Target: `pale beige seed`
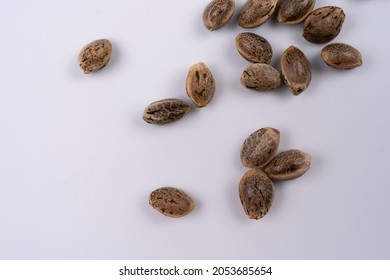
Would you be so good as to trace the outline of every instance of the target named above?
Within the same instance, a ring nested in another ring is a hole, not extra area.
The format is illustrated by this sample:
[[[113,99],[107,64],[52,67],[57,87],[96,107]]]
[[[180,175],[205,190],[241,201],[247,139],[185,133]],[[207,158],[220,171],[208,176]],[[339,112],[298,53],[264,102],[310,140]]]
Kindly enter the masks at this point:
[[[334,43],[327,46],[322,49],[321,56],[324,62],[329,66],[337,69],[341,69],[346,70],[355,68],[360,67],[363,63],[362,56],[360,52],[355,48],[347,44],[339,43]]]
[[[271,66],[267,64],[261,63],[254,63],[249,66],[243,73],[240,80],[241,84],[247,88],[256,90],[263,91],[274,89],[280,86],[281,80],[280,74],[278,70]]]
[[[152,124],[163,125],[176,121],[180,119],[184,116],[191,110],[191,106],[185,102],[179,99],[171,98],[160,100],[152,103],[145,108],[143,115],[143,120],[147,122]]]
[[[303,21],[312,11],[315,5],[316,0],[279,0],[276,11],[277,21],[284,24],[295,24]]]
[[[232,17],[234,12],[235,6],[235,1],[231,0],[212,0],[206,7],[203,13],[203,23],[206,28],[211,31],[217,30],[226,24]]]
[[[273,53],[272,48],[269,42],[263,37],[254,33],[248,32],[239,33],[236,37],[236,47],[241,56],[247,60],[253,63],[264,63],[269,64],[271,61]]]
[[[290,46],[289,48],[285,50],[281,57],[281,68],[282,78],[293,94],[297,96],[303,92],[309,85],[311,81],[312,75],[311,70],[311,66],[309,61],[306,57],[303,52],[294,46]]]
[[[181,190],[177,188],[169,187],[162,187],[151,192],[149,198],[149,203],[153,208],[161,213],[166,216],[174,218],[182,217],[190,213],[194,208],[195,204],[191,197]]]
[[[78,58],[78,62],[81,68],[84,72],[86,74],[97,71],[107,65],[111,57],[112,51],[112,46],[109,40],[105,39],[101,39],[92,42],[86,45],[80,52]]]
[[[246,28],[252,28],[257,27],[265,23],[271,16],[274,12],[277,4],[277,0],[247,0],[246,2],[240,11],[238,17],[238,23],[241,27]]]
[[[240,156],[243,166],[251,168],[260,168],[264,166],[272,160],[276,153],[279,145],[280,139],[280,133],[277,129],[270,127],[266,127],[258,130],[251,134],[244,142],[242,146]]]
[[[215,83],[214,78],[211,72],[207,66],[202,62],[197,63],[191,66],[186,79],[186,90],[187,94],[197,107],[203,107],[207,105],[212,99],[214,95],[215,89]]]
[[[296,178],[304,174],[310,167],[311,161],[311,157],[310,155],[299,150],[288,150],[281,153],[275,156],[269,164],[264,168],[264,172],[268,175],[268,177],[274,180],[287,180]]]
[[[239,187],[239,195],[241,203],[247,216],[251,219],[260,219],[264,217],[268,212],[273,202],[275,194],[275,189],[272,181],[268,178],[266,174],[262,172],[255,169],[251,169],[245,173],[240,182]]]

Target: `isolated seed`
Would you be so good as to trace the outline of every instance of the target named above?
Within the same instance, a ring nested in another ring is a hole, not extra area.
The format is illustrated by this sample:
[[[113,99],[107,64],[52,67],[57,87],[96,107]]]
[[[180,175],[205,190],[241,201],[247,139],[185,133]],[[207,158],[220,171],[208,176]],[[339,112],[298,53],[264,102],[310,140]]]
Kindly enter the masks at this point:
[[[280,23],[287,24],[295,24],[300,22],[304,20],[309,14],[313,10],[316,0],[279,0],[276,12],[277,19]]]
[[[189,196],[183,191],[179,189],[171,187],[162,187],[151,192],[149,198],[149,203],[153,208],[161,213],[166,216],[175,218],[182,217],[190,213],[194,208],[195,204],[191,197]]]
[[[339,33],[342,27],[345,17],[345,13],[341,8],[334,6],[325,6],[327,7],[322,7],[315,10],[307,17],[304,23],[303,36],[306,40],[312,43],[320,43],[318,44],[326,43],[334,39]]]
[[[322,49],[321,56],[324,62],[329,66],[338,69],[352,69],[361,66],[363,63],[361,54],[358,50],[351,46],[347,44],[339,43],[335,43],[327,46]]]
[[[246,28],[252,28],[257,27],[265,23],[271,16],[274,12],[277,4],[277,0],[247,0],[240,12],[238,16],[238,23],[241,27]]]
[[[272,160],[276,153],[279,145],[280,137],[280,133],[277,129],[270,127],[266,127],[258,130],[251,134],[244,142],[241,149],[241,155],[240,155],[243,166],[251,168],[259,168],[264,166]]]
[[[296,178],[304,174],[310,167],[311,161],[311,157],[310,155],[299,150],[288,150],[281,153],[275,156],[269,164],[264,168],[264,172],[268,175],[268,177],[274,180],[287,180]]]
[[[147,106],[144,111],[143,117],[144,121],[152,124],[163,125],[173,122],[181,118],[189,112],[191,108],[191,106],[185,102],[179,99],[169,98],[154,102]]]
[[[206,7],[203,14],[203,23],[206,28],[211,31],[217,30],[226,24],[232,17],[234,12],[235,6],[235,1],[231,0],[214,0],[209,3]]]
[[[215,90],[215,82],[213,76],[211,72],[203,62],[200,62],[190,67],[189,73],[188,73],[186,81],[186,90],[187,94],[197,107],[203,107],[207,105],[211,100],[214,94]]]
[[[281,80],[279,71],[267,64],[260,63],[256,63],[250,65],[243,73],[240,80],[242,85],[250,89],[260,90],[269,90],[274,89],[280,86]]]
[[[253,63],[263,63],[270,64],[273,53],[272,48],[269,42],[265,38],[253,33],[249,32],[245,32],[243,33],[239,33],[236,37],[236,46],[238,51],[241,55],[243,57],[247,60]]]
[[[242,205],[247,216],[251,219],[260,219],[265,216],[268,212],[273,202],[275,191],[274,186],[271,180],[262,172],[255,169],[251,169],[245,173],[240,182],[239,187],[239,195]]]
[[[78,62],[81,68],[85,74],[90,74],[88,73],[94,72],[104,67],[109,62],[112,52],[112,47],[110,41],[106,39],[101,39],[92,42],[85,46],[81,51],[78,58]]]
[[[303,52],[294,46],[291,46],[283,52],[281,59],[281,67],[282,77],[284,81],[294,95],[298,95],[306,89],[309,85],[311,81],[311,67],[310,63],[306,57]]]

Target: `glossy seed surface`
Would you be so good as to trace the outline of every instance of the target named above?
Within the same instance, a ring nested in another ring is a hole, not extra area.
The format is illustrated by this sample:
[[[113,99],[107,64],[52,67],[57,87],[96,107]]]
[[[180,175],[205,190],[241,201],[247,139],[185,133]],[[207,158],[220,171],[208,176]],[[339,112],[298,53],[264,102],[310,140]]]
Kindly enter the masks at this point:
[[[316,0],[279,0],[277,7],[276,13],[277,19],[280,23],[287,24],[295,24],[303,21],[312,11],[315,5]]]
[[[339,43],[335,43],[327,46],[322,49],[321,56],[324,62],[329,66],[333,68],[346,70],[355,68],[360,67],[363,63],[362,55],[357,49],[347,44]]]
[[[271,16],[274,12],[277,4],[277,0],[247,0],[246,2],[240,11],[238,17],[238,23],[241,27],[246,28],[252,28],[257,27],[265,23]]]
[[[214,95],[215,89],[215,83],[214,78],[211,72],[207,66],[202,62],[200,62],[190,67],[190,69],[186,79],[186,90],[187,94],[197,107],[203,107],[207,105],[212,99]]]
[[[179,99],[172,98],[168,98],[154,102],[147,106],[144,111],[143,117],[144,121],[152,124],[163,125],[173,122],[178,120],[187,114],[190,110],[191,106],[185,102]]]
[[[272,48],[269,42],[263,37],[254,33],[248,32],[239,33],[236,37],[236,47],[241,56],[247,60],[253,63],[262,63],[269,64],[271,61],[273,53]]]
[[[87,74],[97,71],[107,65],[111,57],[112,51],[112,46],[109,40],[105,39],[101,39],[92,42],[86,45],[80,52],[78,57],[78,61],[79,65],[86,75]]]
[[[235,1],[231,0],[214,0],[209,3],[206,7],[203,13],[203,23],[206,28],[211,31],[217,30],[226,24],[232,17],[234,12],[235,6]]]
[[[243,73],[240,80],[241,84],[246,87],[250,89],[258,90],[263,91],[274,89],[280,86],[281,80],[280,74],[278,70],[271,66],[267,64],[261,63],[254,63],[249,66]]]

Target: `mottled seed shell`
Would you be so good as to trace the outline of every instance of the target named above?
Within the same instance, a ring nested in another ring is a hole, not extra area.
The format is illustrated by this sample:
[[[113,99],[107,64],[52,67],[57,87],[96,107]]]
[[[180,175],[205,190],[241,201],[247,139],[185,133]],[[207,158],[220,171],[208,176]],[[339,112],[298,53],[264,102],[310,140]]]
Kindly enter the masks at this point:
[[[191,197],[189,196],[183,191],[179,189],[171,187],[162,187],[151,192],[149,198],[149,203],[153,208],[161,213],[166,216],[175,218],[182,217],[190,213],[194,208],[195,204]]]
[[[234,12],[235,6],[235,1],[231,0],[214,0],[209,3],[206,7],[203,14],[203,23],[206,28],[211,31],[217,30],[226,24],[232,17]]]
[[[241,27],[246,28],[252,28],[257,27],[265,23],[271,16],[274,12],[277,4],[277,0],[247,0],[240,12],[238,16],[238,23]]]
[[[334,39],[339,33],[342,27],[345,17],[345,13],[341,8],[334,6],[325,6],[327,7],[322,7],[315,10],[307,17],[304,23],[303,36],[306,40],[312,43],[317,43],[319,44],[326,43]]]
[[[284,81],[294,95],[298,95],[306,89],[309,85],[311,81],[312,74],[311,73],[311,67],[310,63],[306,57],[303,52],[294,46],[290,46],[289,48],[285,50],[281,57],[281,67],[282,77]]]
[[[173,122],[181,118],[189,112],[191,108],[191,106],[185,102],[179,99],[169,98],[154,102],[147,106],[144,111],[143,117],[144,121],[152,124],[163,125]]]
[[[197,107],[203,107],[207,105],[212,99],[215,91],[215,82],[213,76],[211,72],[203,62],[200,62],[190,67],[190,69],[186,79],[186,90],[187,94]]]
[[[269,164],[264,168],[264,172],[268,175],[268,177],[274,180],[287,180],[296,178],[304,174],[310,167],[311,161],[311,157],[310,155],[299,150],[288,150],[281,153],[275,156]]]
[[[246,87],[250,89],[260,90],[261,91],[274,89],[280,86],[281,80],[279,71],[273,67],[267,64],[260,63],[256,63],[250,65],[243,73],[240,80],[241,84]]]
[[[251,168],[259,168],[264,166],[270,162],[275,155],[277,151],[279,145],[280,139],[280,133],[277,129],[269,127],[265,127],[258,130],[251,134],[244,142],[242,146],[240,155],[243,166]]]
[[[274,197],[275,193],[275,189],[273,184],[271,180],[262,172],[255,169],[251,169],[245,173],[240,182],[239,187],[239,195],[241,203],[247,216],[251,219],[260,219],[265,216],[268,212],[273,202]]]
[[[363,62],[361,53],[357,49],[347,44],[339,43],[335,43],[327,46],[322,49],[321,56],[324,62],[329,66],[338,69],[352,69],[361,66]]]
[[[109,40],[105,39],[101,39],[92,42],[85,46],[81,51],[78,57],[78,62],[81,68],[85,74],[90,74],[88,73],[94,72],[104,67],[109,61],[111,57],[112,51],[112,46]]]
[[[269,42],[263,37],[253,33],[249,32],[245,32],[243,33],[239,33],[236,37],[236,46],[238,51],[242,57],[249,61],[253,63],[261,63],[270,64],[273,53],[272,48]]]
[[[315,5],[316,0],[279,0],[277,7],[276,13],[278,22],[285,24],[295,24],[300,22],[304,20],[309,14],[313,9]]]

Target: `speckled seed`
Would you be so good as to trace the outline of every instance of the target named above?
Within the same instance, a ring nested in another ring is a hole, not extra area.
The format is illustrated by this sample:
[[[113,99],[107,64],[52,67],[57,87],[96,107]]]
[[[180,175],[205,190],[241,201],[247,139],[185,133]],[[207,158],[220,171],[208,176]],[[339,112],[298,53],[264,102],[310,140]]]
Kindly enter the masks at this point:
[[[241,55],[243,57],[247,60],[253,63],[263,63],[270,64],[273,53],[272,48],[269,42],[263,37],[253,33],[249,32],[245,32],[243,33],[239,33],[236,37],[236,46],[238,51]]]
[[[215,91],[215,82],[213,76],[211,72],[208,68],[202,61],[190,67],[190,69],[186,79],[186,90],[187,94],[197,107],[203,107],[207,105],[212,99]]]
[[[85,74],[90,74],[88,73],[94,72],[104,67],[109,61],[111,57],[112,51],[112,46],[109,40],[105,39],[101,39],[92,42],[85,46],[81,51],[78,58],[78,62],[81,68]]]
[[[317,43],[319,44],[326,43],[334,39],[339,33],[342,27],[345,17],[345,13],[341,8],[334,6],[325,6],[327,7],[322,7],[315,10],[307,17],[304,23],[303,36],[306,40],[312,43]]]
[[[277,4],[277,0],[247,0],[240,12],[238,16],[238,23],[241,27],[246,28],[252,28],[257,27],[265,23],[271,16],[274,12]]]
[[[181,118],[189,112],[191,108],[191,106],[185,102],[179,99],[169,98],[154,102],[147,106],[144,111],[143,117],[144,121],[152,124],[163,125],[173,122]]]
[[[232,17],[234,12],[235,6],[235,1],[231,0],[214,0],[209,3],[206,7],[203,14],[203,23],[206,28],[211,31],[217,30],[226,24]]]
[[[280,133],[277,129],[269,127],[265,127],[258,130],[251,134],[244,142],[241,149],[241,155],[240,155],[243,166],[251,168],[259,168],[264,166],[272,160],[276,153],[279,145],[280,137]]]
[[[191,197],[189,196],[183,191],[179,189],[171,187],[162,187],[151,192],[149,198],[149,203],[153,208],[161,213],[166,216],[175,218],[182,217],[190,213],[194,208],[195,204]]]
[[[361,54],[358,50],[351,46],[347,44],[339,43],[335,43],[327,46],[322,49],[321,56],[324,62],[329,66],[338,69],[352,69],[361,66],[363,62]]]
[[[311,73],[311,67],[310,63],[306,57],[303,52],[294,46],[290,46],[289,48],[285,50],[281,57],[281,69],[282,77],[284,81],[294,95],[298,95],[306,89],[309,85],[311,81],[312,74]]]
[[[245,212],[247,216],[251,219],[260,219],[265,216],[268,212],[273,202],[275,191],[274,186],[271,180],[262,172],[255,169],[251,169],[245,173],[240,182],[239,187],[239,197]]]
[[[309,14],[313,9],[315,5],[316,0],[279,0],[276,11],[277,19],[280,23],[287,24],[295,24],[300,22],[304,20]]]
[[[240,80],[242,85],[250,89],[259,90],[261,91],[274,89],[280,86],[281,80],[279,71],[273,67],[267,64],[260,63],[256,63],[250,65],[243,73]]]
[[[275,156],[271,162],[264,168],[264,172],[273,180],[287,180],[296,178],[304,174],[310,167],[311,161],[311,157],[310,155],[299,150],[288,150],[281,153]]]

